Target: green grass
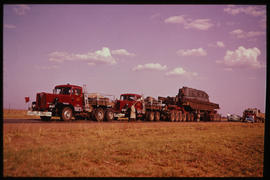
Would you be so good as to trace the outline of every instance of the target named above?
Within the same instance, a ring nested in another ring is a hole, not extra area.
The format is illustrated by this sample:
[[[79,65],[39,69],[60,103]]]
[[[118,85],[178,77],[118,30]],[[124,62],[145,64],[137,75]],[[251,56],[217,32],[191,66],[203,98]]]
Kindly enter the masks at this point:
[[[223,122],[217,123],[172,123],[162,122],[160,123],[60,123],[38,124],[4,124],[4,144],[3,148],[4,160],[4,176],[46,176],[60,177],[64,176],[79,177],[81,176],[86,177],[142,177],[171,177],[171,176],[182,177],[262,177],[263,173],[264,135],[264,124],[256,124],[234,123]]]

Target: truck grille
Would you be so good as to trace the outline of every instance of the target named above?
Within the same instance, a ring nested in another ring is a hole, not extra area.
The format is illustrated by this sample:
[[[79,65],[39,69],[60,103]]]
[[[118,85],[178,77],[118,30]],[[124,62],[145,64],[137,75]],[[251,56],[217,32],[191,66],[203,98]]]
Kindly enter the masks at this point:
[[[37,93],[36,104],[38,110],[45,110],[46,106],[46,95],[43,93],[39,93],[38,95]]]

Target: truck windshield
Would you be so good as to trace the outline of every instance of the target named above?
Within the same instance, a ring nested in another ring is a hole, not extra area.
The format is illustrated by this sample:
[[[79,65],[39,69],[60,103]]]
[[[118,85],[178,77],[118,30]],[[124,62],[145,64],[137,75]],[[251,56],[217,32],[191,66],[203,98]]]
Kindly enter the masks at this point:
[[[71,88],[69,87],[57,87],[56,89],[55,87],[54,93],[57,94],[69,95],[71,92]]]
[[[136,96],[126,95],[121,95],[120,100],[125,100],[132,101],[136,100],[135,97]]]

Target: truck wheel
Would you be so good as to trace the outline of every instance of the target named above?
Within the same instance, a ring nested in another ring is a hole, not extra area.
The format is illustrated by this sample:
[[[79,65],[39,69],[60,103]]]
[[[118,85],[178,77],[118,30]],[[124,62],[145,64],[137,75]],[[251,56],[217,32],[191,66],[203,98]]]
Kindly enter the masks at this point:
[[[189,122],[189,113],[187,113],[186,116],[186,121]]]
[[[62,111],[61,118],[65,121],[71,121],[72,117],[73,117],[73,113],[71,108],[69,107],[65,107]]]
[[[109,108],[106,112],[105,116],[107,121],[112,121],[114,119],[114,115],[112,110],[110,109]]]
[[[172,110],[170,114],[170,119],[168,119],[172,122],[175,121],[175,114]]]
[[[177,110],[175,113],[175,121],[178,122],[179,120],[179,112]]]
[[[146,118],[150,121],[153,121],[155,117],[154,118],[154,113],[155,112],[152,111],[148,112],[148,118]]]
[[[183,113],[182,116],[183,121],[186,122],[186,113]]]
[[[96,109],[94,114],[95,118],[96,121],[101,122],[104,120],[104,112],[102,108],[97,108],[99,109]]]
[[[179,121],[182,122],[183,120],[182,112],[180,110],[179,115]]]
[[[44,116],[40,116],[41,120],[46,121],[52,120],[51,119],[51,117]]]
[[[155,113],[155,121],[160,121],[160,114],[157,110]]]

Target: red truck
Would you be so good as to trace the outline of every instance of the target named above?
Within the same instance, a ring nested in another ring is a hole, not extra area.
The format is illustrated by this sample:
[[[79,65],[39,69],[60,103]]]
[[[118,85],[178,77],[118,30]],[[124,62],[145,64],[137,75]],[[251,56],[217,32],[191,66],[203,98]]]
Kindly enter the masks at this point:
[[[50,120],[52,116],[60,117],[63,121],[70,121],[74,116],[77,120],[79,118],[94,119],[98,121],[102,121],[105,119],[110,122],[114,117],[112,108],[113,104],[109,98],[103,97],[89,97],[89,94],[85,92],[81,86],[67,84],[65,85],[59,85],[54,87],[53,93],[44,93],[46,92],[37,93],[35,102],[32,102],[32,106],[30,111],[28,111],[27,115],[38,115],[43,120]]]

